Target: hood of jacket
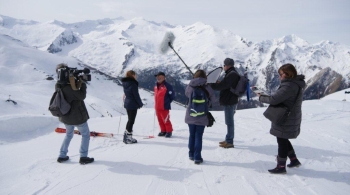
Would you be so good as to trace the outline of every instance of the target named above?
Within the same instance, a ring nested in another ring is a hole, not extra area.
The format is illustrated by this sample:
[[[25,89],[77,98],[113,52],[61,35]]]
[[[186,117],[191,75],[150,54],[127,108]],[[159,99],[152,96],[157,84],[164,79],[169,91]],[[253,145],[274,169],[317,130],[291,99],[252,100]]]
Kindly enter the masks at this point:
[[[306,84],[304,78],[305,80],[305,76],[303,75],[297,75],[296,77],[292,78],[283,79],[281,82],[281,84],[285,82],[292,82],[298,85],[299,87],[304,88],[305,88]]]
[[[191,80],[189,84],[191,87],[195,87],[203,85],[205,85],[207,81],[207,79],[199,77],[200,78],[195,78]]]
[[[131,86],[132,84],[136,84],[138,87],[138,81],[133,78],[127,77],[125,77],[121,79],[122,82],[124,87],[127,88]]]

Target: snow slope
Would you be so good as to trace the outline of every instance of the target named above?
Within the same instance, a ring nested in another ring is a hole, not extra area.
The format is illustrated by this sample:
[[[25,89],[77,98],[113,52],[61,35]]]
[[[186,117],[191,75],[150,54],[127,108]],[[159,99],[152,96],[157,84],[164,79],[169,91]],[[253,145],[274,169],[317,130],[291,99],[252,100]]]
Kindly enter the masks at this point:
[[[64,135],[53,132],[56,126],[64,126],[55,118],[50,116],[28,115],[23,114],[15,117],[1,115],[0,119],[1,143],[0,151],[2,168],[0,172],[0,194],[153,194],[303,194],[346,194],[350,189],[350,119],[350,96],[347,101],[322,99],[303,102],[303,118],[301,134],[298,138],[292,141],[302,166],[298,168],[287,169],[287,175],[271,175],[266,170],[275,167],[275,156],[277,152],[276,138],[268,133],[270,124],[263,116],[264,108],[238,110],[235,116],[235,149],[225,149],[218,147],[218,142],[223,140],[226,131],[223,112],[212,112],[217,121],[213,127],[205,129],[202,155],[205,162],[201,165],[196,165],[188,159],[188,128],[184,121],[184,110],[171,110],[171,119],[174,125],[173,137],[169,139],[157,137],[150,139],[142,139],[150,135],[156,134],[159,130],[157,123],[154,127],[154,111],[150,108],[142,108],[137,115],[134,131],[139,143],[131,145],[125,145],[122,141],[122,133],[127,121],[127,116],[99,117],[93,118],[88,121],[91,130],[115,133],[115,137],[111,138],[91,137],[89,155],[97,160],[92,164],[84,165],[79,164],[79,146],[81,138],[78,134],[74,136],[69,149],[70,160],[61,164],[56,162],[58,151]]]

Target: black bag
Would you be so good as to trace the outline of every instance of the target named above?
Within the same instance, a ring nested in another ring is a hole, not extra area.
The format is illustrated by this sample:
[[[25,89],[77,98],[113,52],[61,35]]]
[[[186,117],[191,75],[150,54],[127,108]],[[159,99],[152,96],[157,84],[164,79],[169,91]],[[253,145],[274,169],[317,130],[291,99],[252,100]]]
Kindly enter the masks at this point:
[[[65,115],[70,111],[71,105],[66,101],[62,92],[60,88],[57,88],[57,89],[53,94],[51,99],[50,102],[48,110],[50,111],[53,116],[60,117]]]
[[[278,125],[282,125],[290,114],[291,113],[290,109],[282,104],[277,104],[279,105],[269,105],[269,106],[263,114],[263,115],[273,123]]]
[[[214,125],[215,120],[211,113],[208,111],[207,113],[208,123],[207,127],[212,127],[213,123]]]
[[[293,109],[300,92],[300,88],[299,87],[298,91],[295,101],[291,109],[288,108],[288,107],[281,103],[277,105],[269,105],[269,106],[263,114],[263,115],[273,123],[279,125],[283,125],[290,114],[292,109]]]

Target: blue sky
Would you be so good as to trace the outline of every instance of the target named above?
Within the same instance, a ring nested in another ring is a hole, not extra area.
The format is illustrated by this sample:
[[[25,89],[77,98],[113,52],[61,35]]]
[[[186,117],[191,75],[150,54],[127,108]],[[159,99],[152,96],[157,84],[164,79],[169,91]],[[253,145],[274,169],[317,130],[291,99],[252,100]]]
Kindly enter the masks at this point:
[[[105,18],[114,18],[122,16],[126,19],[131,19],[135,17],[142,17],[147,20],[151,21],[160,22],[165,21],[173,25],[189,25],[199,21],[218,28],[230,30],[234,33],[254,42],[257,42],[268,39],[279,38],[285,35],[294,34],[311,43],[316,43],[322,40],[328,40],[341,43],[350,46],[350,0],[344,0],[272,0],[265,1],[255,0],[217,0],[213,1],[199,0],[179,0],[175,1],[161,0],[64,0],[57,1],[40,0],[0,0],[0,14],[20,19],[28,19],[43,22],[55,19],[61,21],[68,23]]]

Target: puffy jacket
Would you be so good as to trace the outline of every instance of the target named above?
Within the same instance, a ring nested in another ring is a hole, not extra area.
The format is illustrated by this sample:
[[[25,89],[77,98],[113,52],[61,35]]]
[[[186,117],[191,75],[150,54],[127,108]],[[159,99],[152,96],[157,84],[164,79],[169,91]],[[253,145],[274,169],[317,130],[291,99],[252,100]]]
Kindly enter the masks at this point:
[[[82,83],[81,88],[78,90],[74,91],[70,85],[71,84],[59,84],[57,83],[54,89],[61,88],[62,91],[66,100],[66,101],[70,103],[71,107],[70,111],[65,115],[61,117],[59,117],[59,119],[62,123],[70,125],[78,125],[86,122],[89,118],[88,112],[85,105],[84,100],[86,97],[86,88],[87,88],[85,83]]]
[[[134,78],[126,77],[124,78],[122,78],[123,87],[125,96],[124,104],[124,108],[128,110],[135,110],[140,108],[144,105],[143,104],[140,97],[138,89],[138,83]]]
[[[170,110],[171,108],[171,103],[174,99],[175,98],[175,94],[171,85],[165,81],[160,84],[156,83],[154,87],[155,108],[157,110]]]
[[[211,88],[214,90],[220,91],[220,95],[219,99],[220,105],[233,105],[238,103],[238,96],[237,96],[230,91],[231,86],[232,87],[235,88],[237,85],[240,79],[240,77],[233,67],[231,67],[225,72],[226,74],[224,78],[220,83],[216,83],[210,84]]]
[[[206,85],[207,79],[203,78],[195,78],[191,80],[189,84],[186,88],[185,93],[186,97],[190,98],[192,94],[194,87],[201,86],[205,85],[205,89],[206,88],[209,94],[210,101],[214,103],[215,99],[214,93],[212,89],[209,85]],[[189,101],[187,106],[185,118],[185,123],[189,124],[200,125],[204,126],[208,125],[208,118],[206,117],[192,117],[190,116],[191,102]]]
[[[271,126],[270,133],[276,137],[288,139],[295,138],[300,134],[300,128],[302,117],[302,113],[301,109],[303,97],[303,89],[306,85],[304,79],[304,75],[298,75],[294,78],[288,79],[283,79],[277,91],[272,96],[262,95],[258,98],[261,102],[266,103],[273,105],[277,105],[281,103],[288,107],[288,108],[292,108],[293,104],[295,104],[290,114],[283,125],[279,125],[272,123]],[[297,98],[298,91],[300,89],[299,95]],[[275,113],[270,113],[273,114]]]

